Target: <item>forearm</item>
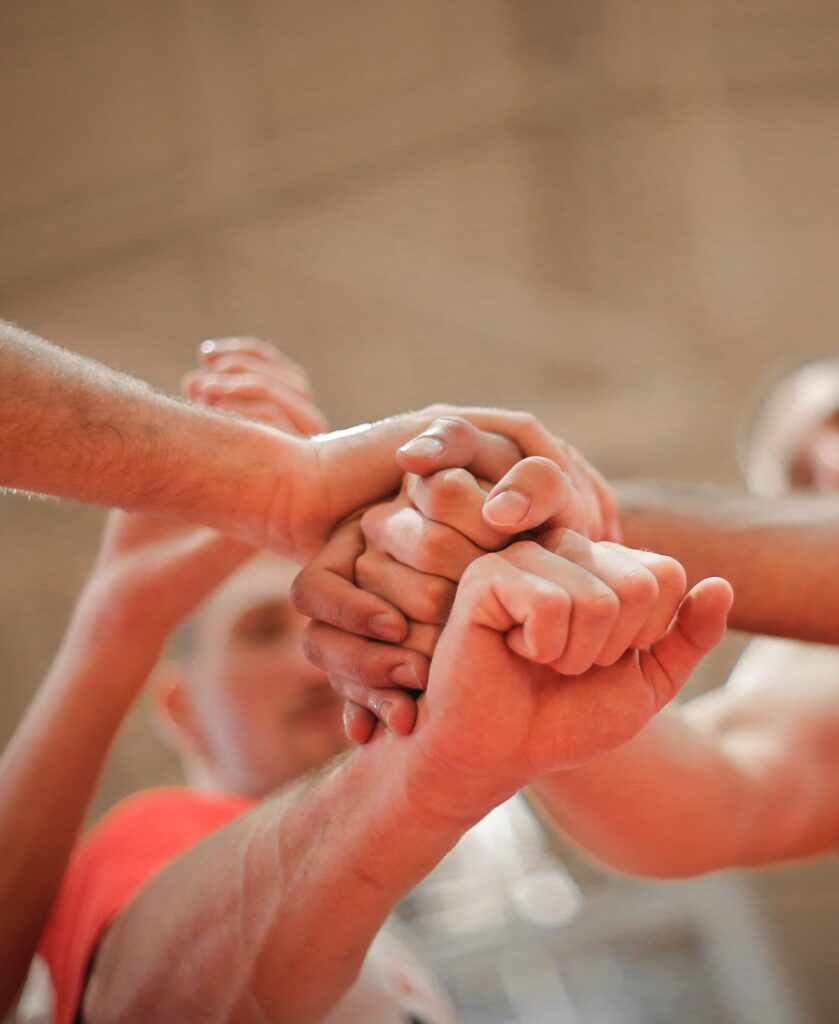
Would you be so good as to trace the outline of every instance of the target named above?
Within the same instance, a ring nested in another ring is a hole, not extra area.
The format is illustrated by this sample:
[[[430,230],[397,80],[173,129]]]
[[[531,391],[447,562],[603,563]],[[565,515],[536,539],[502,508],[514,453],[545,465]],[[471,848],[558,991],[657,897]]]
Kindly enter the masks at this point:
[[[207,1019],[237,1021],[261,1019],[298,1024],[319,1020],[355,979],[368,947],[393,906],[451,848],[472,821],[449,820],[421,811],[422,774],[409,770],[404,757],[410,742],[383,734],[365,748],[353,751],[321,773],[293,786],[190,851],[155,878],[111,927],[100,948],[84,1005],[87,1024],[105,1021],[191,1020],[198,1006]]]
[[[266,542],[271,526],[271,542],[281,550],[284,501],[291,489],[291,474],[305,442],[255,424],[161,395],[144,383],[52,345],[0,321],[0,449],[2,453],[0,485],[103,504],[211,526],[252,542]],[[283,488],[280,477],[288,477],[288,486]]]
[[[4,852],[0,867],[0,906],[4,907],[0,936],[0,958],[5,966],[0,978],[0,1017],[8,1011],[21,985],[59,887],[114,736],[155,661],[159,648],[140,650],[97,628],[95,617],[88,618],[80,608],[51,669],[0,761],[0,847]]]
[[[684,721],[679,710],[664,710],[634,740],[578,769],[554,773],[533,784],[532,792],[550,822],[595,858],[620,871],[650,877],[684,877],[771,858],[771,851],[760,845],[769,838],[759,826],[774,796],[767,780],[749,772],[718,741]]]
[[[797,495],[771,500],[726,491],[669,489],[658,485],[626,484],[618,488],[625,543],[675,556],[686,568],[690,583],[709,575],[721,575],[733,584],[735,599],[729,621],[732,628],[835,644],[839,643],[839,500],[834,496]]]

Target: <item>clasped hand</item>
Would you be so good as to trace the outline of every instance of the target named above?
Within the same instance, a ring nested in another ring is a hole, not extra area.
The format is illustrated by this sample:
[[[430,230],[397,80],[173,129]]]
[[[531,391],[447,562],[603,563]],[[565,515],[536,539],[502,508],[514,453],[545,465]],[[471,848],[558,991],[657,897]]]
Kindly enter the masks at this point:
[[[306,637],[308,655],[329,672],[334,685],[348,700],[346,720],[349,736],[360,743],[370,738],[378,718],[394,731],[410,736],[420,755],[446,765],[467,791],[480,779],[499,788],[496,799],[547,772],[574,767],[630,739],[682,687],[700,660],[722,637],[732,594],[726,581],[708,578],[687,592],[684,569],[672,557],[628,549],[603,536],[603,522],[615,522],[608,492],[599,475],[581,472],[595,498],[588,506],[575,479],[547,458],[522,459],[493,487],[481,478],[480,439],[471,435],[472,459],[462,460],[471,468],[451,468],[425,476],[407,473],[399,495],[344,523],[318,558],[303,571],[295,587],[299,607],[315,618]],[[392,644],[372,641],[367,622],[394,609],[404,616],[404,626]],[[505,522],[493,521],[493,496],[512,495],[502,502]],[[471,429],[454,421],[437,429],[463,432]],[[587,519],[586,507],[598,510]]]

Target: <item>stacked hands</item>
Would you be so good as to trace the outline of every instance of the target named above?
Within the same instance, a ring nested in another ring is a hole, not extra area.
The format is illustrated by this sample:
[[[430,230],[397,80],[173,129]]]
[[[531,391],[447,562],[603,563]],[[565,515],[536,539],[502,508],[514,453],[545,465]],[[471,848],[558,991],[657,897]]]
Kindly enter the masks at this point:
[[[307,655],[329,673],[334,687],[346,698],[345,721],[349,738],[363,744],[375,733],[378,719],[394,733],[409,735],[424,760],[444,766],[465,789],[484,786],[490,804],[548,772],[575,767],[629,740],[679,691],[703,656],[721,640],[732,599],[731,587],[721,578],[704,579],[687,593],[686,574],[676,559],[621,546],[615,499],[600,475],[571,448],[553,441],[554,451],[523,459],[510,443],[455,417],[445,417],[399,451],[398,459],[406,472],[399,495],[347,520],[294,584],[297,607],[314,619],[306,634]],[[380,641],[381,623],[389,623],[391,644]],[[439,465],[427,464],[433,452]]]

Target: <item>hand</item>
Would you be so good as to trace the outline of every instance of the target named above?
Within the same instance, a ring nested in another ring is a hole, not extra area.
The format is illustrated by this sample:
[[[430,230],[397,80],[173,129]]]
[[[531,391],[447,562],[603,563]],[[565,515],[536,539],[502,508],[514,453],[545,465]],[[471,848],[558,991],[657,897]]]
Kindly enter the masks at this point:
[[[530,542],[517,543],[503,552],[482,556],[465,571],[449,618],[434,653],[426,692],[420,701],[419,722],[410,742],[419,785],[414,796],[435,812],[472,819],[538,777],[552,771],[573,768],[628,741],[679,691],[703,656],[719,643],[733,595],[728,584],[721,579],[706,579],[693,588],[680,603],[673,622],[662,638],[644,650],[628,650],[610,666],[595,666],[580,675],[562,675],[553,667],[562,648],[562,631],[555,628],[567,613],[566,560]]]
[[[590,536],[617,539],[619,532],[615,499],[602,477],[572,449],[555,438],[530,415],[499,410],[435,406],[425,410],[314,438],[314,444],[298,452],[294,493],[289,497],[287,484],[280,485],[265,514],[269,519],[264,531],[270,536],[270,522],[282,527],[284,535],[272,542],[304,562],[314,557],[340,522],[364,507],[397,491],[404,470],[425,476],[444,468],[465,467],[483,479],[504,482],[505,475],[524,455],[535,457],[554,469],[556,488],[564,493],[556,525],[570,526]],[[505,498],[487,514],[497,528],[511,534],[531,527],[539,517],[536,505],[513,525],[508,508],[510,498]]]
[[[327,429],[326,417],[311,401],[311,386],[305,370],[271,344],[249,336],[204,341],[199,348],[199,368],[187,374],[181,382],[184,395],[194,401],[267,424],[288,433],[307,437]]]
[[[254,548],[208,529],[181,525],[123,512],[109,514],[98,559],[84,599],[86,607],[96,606],[96,620],[143,642],[159,642],[227,576],[253,554]],[[270,344],[248,337],[205,342],[199,347],[201,367],[183,377],[184,394],[198,402],[264,422],[292,433],[310,433],[326,425],[322,413],[308,400],[312,392],[304,372]]]
[[[397,499],[371,507],[360,520],[367,546],[330,546],[299,578],[296,587],[298,606],[319,620],[307,629],[306,644],[310,658],[330,673],[334,687],[357,706],[345,708],[348,735],[356,742],[366,742],[375,724],[373,715],[384,719],[394,731],[409,732],[414,720],[411,695],[393,692],[392,686],[405,682],[392,671],[409,657],[415,675],[414,690],[424,687],[430,656],[454,598],[456,584],[466,567],[487,550],[499,550],[511,537],[489,526],[483,513],[488,486],[463,469],[450,469],[425,477],[407,474]],[[579,567],[568,574],[569,599],[576,602],[577,612],[568,622],[568,652],[560,670],[579,673],[599,659],[615,658],[626,649],[625,636],[635,628],[626,610],[625,593],[638,593],[650,607],[656,603],[662,633],[684,593],[684,572],[674,560],[638,552],[628,559],[621,546],[604,542],[598,548],[572,532],[547,529],[539,535],[546,546],[560,552]],[[556,523],[569,493],[559,469],[541,460],[528,459],[518,463],[507,475],[509,482],[535,491],[531,515]],[[379,599],[375,612],[384,614],[388,604],[400,610],[408,621],[391,615],[392,635],[372,634],[357,620],[372,610],[371,593]],[[371,634],[402,645],[397,649],[363,639]],[[610,636],[603,637],[610,613],[614,615]],[[659,636],[639,636],[643,644]],[[595,629],[590,625],[599,615],[602,621]]]

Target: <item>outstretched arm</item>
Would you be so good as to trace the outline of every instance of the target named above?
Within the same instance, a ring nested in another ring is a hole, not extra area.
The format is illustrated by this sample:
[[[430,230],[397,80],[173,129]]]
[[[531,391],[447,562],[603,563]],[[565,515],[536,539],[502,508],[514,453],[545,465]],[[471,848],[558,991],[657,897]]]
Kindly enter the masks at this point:
[[[90,501],[180,521],[196,522],[304,562],[320,548],[337,524],[355,510],[396,490],[402,474],[395,457],[397,449],[455,409],[439,406],[307,440],[287,436],[254,423],[180,402],[158,393],[145,384],[51,344],[8,323],[0,322],[0,486]],[[521,454],[560,456],[573,477],[576,457],[571,449],[558,451],[555,441],[531,416],[489,409],[461,410],[477,427],[511,439],[494,480]],[[454,464],[443,443],[413,449],[414,460],[437,469]],[[302,395],[296,404],[294,418],[323,424],[321,416]],[[259,341],[241,338],[243,355],[262,352]],[[220,354],[210,347],[205,356],[209,364]],[[302,374],[298,367],[286,360],[288,372]],[[584,500],[594,502],[598,497],[589,489]]]
[[[304,442],[249,422],[162,395],[144,383],[51,344],[12,325],[0,322],[0,384],[4,398],[0,404],[0,482],[3,486],[121,507],[177,520],[199,522],[252,541],[264,540],[269,506],[276,498],[278,466],[290,474],[303,460]]]
[[[0,846],[5,852],[0,865],[0,958],[5,966],[0,978],[0,1016],[7,1010],[21,984],[54,899],[114,736],[160,655],[170,630],[254,551],[251,547],[205,528],[188,527],[127,513],[113,513],[109,519],[97,562],[77,604],[55,661],[0,761]],[[300,410],[308,387],[300,383],[298,372],[289,373],[280,352],[263,343],[260,358],[244,355],[238,342],[219,342],[212,372],[191,373],[185,386],[198,400],[209,400],[205,385],[224,385],[212,400],[289,429],[316,429],[317,424]]]
[[[834,798],[839,770],[839,677],[836,651],[826,647],[803,648],[780,640],[764,640],[750,647],[725,687],[654,719],[634,740],[579,769],[554,773],[533,785],[554,821],[595,856],[622,870],[651,875],[686,875],[721,868],[805,856],[831,848],[839,842],[839,806]],[[355,577],[382,595],[400,599],[408,618],[441,623],[447,614],[450,589],[475,552],[475,545],[498,546],[499,537],[488,534],[480,513],[480,489],[467,474],[449,471],[409,485],[413,507],[382,506],[365,517],[366,532],[380,547],[368,547],[355,563]],[[408,721],[404,696],[362,686],[375,681],[372,651],[322,625],[313,632],[312,650],[323,663],[345,677],[335,681],[348,695],[377,710],[382,691],[399,711],[397,724]],[[363,740],[369,722],[356,707],[349,721],[354,738]],[[409,641],[429,627],[412,623]],[[519,486],[529,486],[517,470]],[[359,677],[347,680],[351,668]]]
[[[672,555],[684,565],[691,581],[710,574],[721,574],[731,581],[736,595],[731,618],[732,628],[833,644],[839,643],[839,499],[834,495],[801,494],[769,499],[712,489],[675,489],[659,485],[625,484],[618,488],[625,542],[634,547],[649,548]]]
[[[303,1024],[320,1019],[353,981],[373,936],[398,899],[440,860],[466,829],[536,775],[583,762],[631,736],[679,689],[699,659],[721,636],[730,595],[723,581],[704,581],[681,602],[673,625],[652,649],[627,652],[608,667],[596,667],[580,676],[562,676],[552,667],[558,648],[554,627],[558,606],[566,607],[567,561],[528,543],[477,560],[467,570],[433,658],[427,692],[421,700],[417,727],[408,738],[384,731],[322,773],[290,789],[197,846],[155,877],[110,928],[100,946],[85,999],[84,1018],[90,1024],[108,1020],[190,1019],[199,1007],[208,1018],[235,1021],[262,1019]]]
[[[679,708],[662,712],[630,743],[577,770],[549,775],[532,788],[553,822],[595,857],[624,872],[661,877],[682,877],[724,868],[748,866],[814,855],[839,846],[839,664],[835,650],[770,639],[749,647],[726,685]]]

